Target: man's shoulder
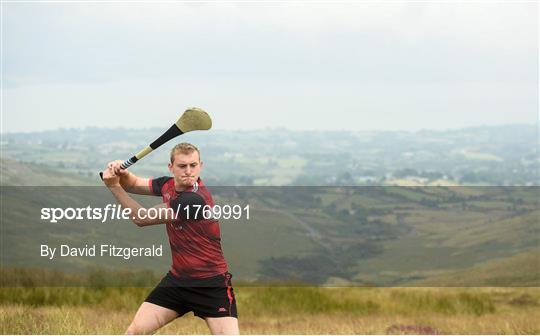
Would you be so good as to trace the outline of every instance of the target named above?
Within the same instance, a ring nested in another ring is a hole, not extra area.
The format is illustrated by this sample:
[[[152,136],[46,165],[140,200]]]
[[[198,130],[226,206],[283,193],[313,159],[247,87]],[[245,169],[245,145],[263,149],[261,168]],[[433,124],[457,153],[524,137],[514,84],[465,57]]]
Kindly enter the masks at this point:
[[[170,186],[171,185],[171,181],[173,181],[173,178],[169,176],[161,176],[163,177],[154,178],[150,178],[150,184],[149,182],[152,192],[156,195],[162,195],[162,191],[164,187],[168,185]],[[174,187],[174,182],[172,182],[172,183]]]
[[[160,176],[162,177],[150,178],[151,181],[157,181],[166,183],[167,182],[173,179],[173,177],[169,176]]]

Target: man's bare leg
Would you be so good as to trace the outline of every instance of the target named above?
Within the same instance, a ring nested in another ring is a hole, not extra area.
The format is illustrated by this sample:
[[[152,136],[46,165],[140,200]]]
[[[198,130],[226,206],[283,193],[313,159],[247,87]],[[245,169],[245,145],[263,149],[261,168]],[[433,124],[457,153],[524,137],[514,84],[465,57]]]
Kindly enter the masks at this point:
[[[157,330],[171,321],[178,317],[178,313],[172,310],[147,302],[143,302],[139,308],[133,320],[125,333],[126,335],[147,334],[153,334]]]
[[[233,317],[220,317],[214,318],[210,317],[206,317],[205,320],[210,330],[213,335],[239,335],[239,331],[238,322],[237,318]]]

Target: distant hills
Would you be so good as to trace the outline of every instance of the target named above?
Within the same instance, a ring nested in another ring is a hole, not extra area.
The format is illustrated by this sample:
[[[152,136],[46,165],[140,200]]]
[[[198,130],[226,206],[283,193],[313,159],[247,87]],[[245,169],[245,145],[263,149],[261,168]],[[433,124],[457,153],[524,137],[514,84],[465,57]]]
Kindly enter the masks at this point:
[[[165,145],[131,168],[139,175],[160,176],[165,174],[170,149],[175,142],[188,141],[200,146],[205,165],[203,176],[210,185],[233,186],[294,186],[417,185],[539,185],[539,140],[538,125],[506,125],[442,131],[421,130],[416,132],[382,131],[359,132],[343,131],[294,131],[283,129],[268,129],[248,131],[214,131],[189,133]],[[96,180],[97,173],[112,159],[127,159],[154,140],[164,130],[160,129],[111,129],[87,128],[82,130],[66,129],[43,132],[2,134],[2,158],[46,166],[57,172],[68,173]]]

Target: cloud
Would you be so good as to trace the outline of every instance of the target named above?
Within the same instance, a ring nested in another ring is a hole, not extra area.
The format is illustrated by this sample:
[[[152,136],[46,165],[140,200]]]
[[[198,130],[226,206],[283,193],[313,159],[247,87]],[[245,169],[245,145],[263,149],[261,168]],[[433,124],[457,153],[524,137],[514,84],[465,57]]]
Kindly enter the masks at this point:
[[[312,128],[340,128],[337,124],[319,119],[330,109],[343,119],[357,114],[359,122],[347,126],[364,128],[434,127],[497,123],[536,119],[538,78],[538,3],[491,2],[456,3],[426,2],[303,3],[299,2],[277,3],[10,3],[4,4],[4,87],[7,129],[45,127],[45,121],[26,126],[22,117],[44,112],[51,116],[51,126],[104,125],[122,123],[131,110],[143,114],[152,109],[157,126],[168,122],[173,111],[196,104],[227,113],[218,123],[224,127],[255,127],[259,123],[290,127],[299,123],[289,121],[313,118]],[[132,128],[146,126],[142,121],[130,120]],[[81,113],[80,119],[70,115],[74,110]]]

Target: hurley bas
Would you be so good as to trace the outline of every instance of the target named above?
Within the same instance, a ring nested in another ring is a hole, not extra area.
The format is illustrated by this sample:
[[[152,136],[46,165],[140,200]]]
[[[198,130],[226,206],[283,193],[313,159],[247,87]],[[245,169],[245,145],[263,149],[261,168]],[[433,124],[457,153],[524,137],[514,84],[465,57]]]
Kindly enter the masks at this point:
[[[96,251],[100,257],[121,257],[127,260],[133,257],[143,256],[144,257],[153,257],[157,256],[161,258],[163,251],[162,245],[157,246],[153,245],[150,247],[117,247],[114,245],[105,244],[99,245],[93,245],[89,246],[87,243],[84,247],[71,247],[68,245],[62,244],[59,249],[55,247],[51,247],[41,244],[41,257],[47,257],[51,259],[55,258],[57,252],[59,252],[58,256],[63,257],[69,256],[74,257],[96,257]]]

